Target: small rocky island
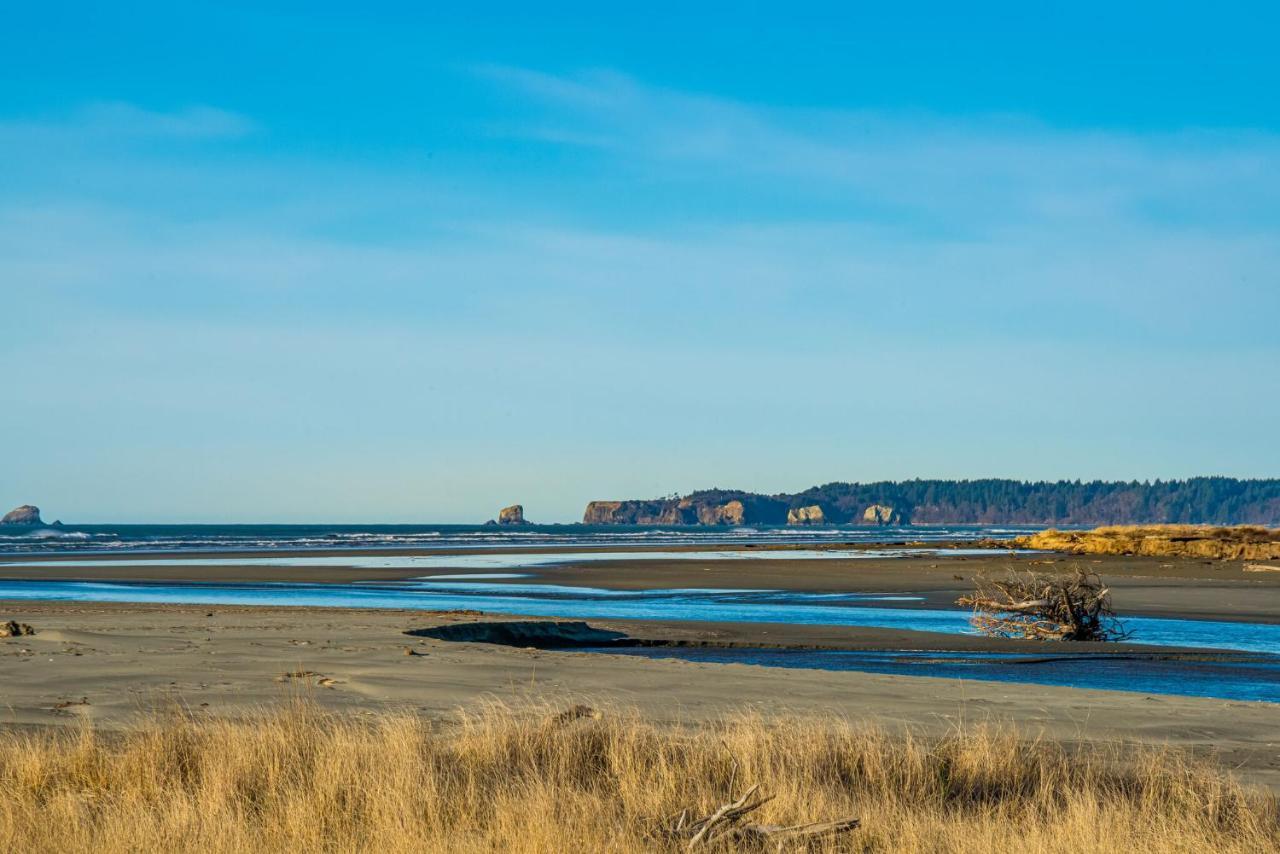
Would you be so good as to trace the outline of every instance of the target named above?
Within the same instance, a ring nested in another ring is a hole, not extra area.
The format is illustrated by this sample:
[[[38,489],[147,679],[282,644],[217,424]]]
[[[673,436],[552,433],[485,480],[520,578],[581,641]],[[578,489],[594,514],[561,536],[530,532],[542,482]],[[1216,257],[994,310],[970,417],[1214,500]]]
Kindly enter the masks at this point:
[[[824,512],[819,504],[790,508],[787,515],[787,525],[821,525],[827,523]]]
[[[497,521],[499,525],[525,525],[529,524],[524,515],[523,505],[515,504],[504,508],[500,511]]]
[[[0,525],[29,526],[44,526],[45,524],[41,518],[39,508],[32,505],[22,505],[4,515],[0,520]]]
[[[485,524],[487,526],[523,526],[531,524],[524,516],[523,506],[519,504],[514,504],[501,509],[496,520],[492,519],[488,520]]]

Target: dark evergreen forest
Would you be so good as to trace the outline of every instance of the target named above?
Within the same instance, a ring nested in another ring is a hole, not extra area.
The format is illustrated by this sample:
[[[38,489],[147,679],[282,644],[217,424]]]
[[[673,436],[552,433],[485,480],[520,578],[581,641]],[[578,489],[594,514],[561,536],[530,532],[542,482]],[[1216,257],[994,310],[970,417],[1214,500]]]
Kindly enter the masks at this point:
[[[785,521],[788,508],[812,505],[821,506],[829,523],[859,522],[866,507],[876,503],[893,507],[905,524],[996,524],[1085,525],[1159,523],[1280,524],[1280,479],[1245,480],[1223,477],[1200,477],[1185,480],[1116,482],[1096,481],[1025,482],[1005,479],[887,481],[863,484],[834,482],[793,494],[763,495],[731,490],[702,490],[687,497],[699,504],[743,500],[749,519],[761,522]]]

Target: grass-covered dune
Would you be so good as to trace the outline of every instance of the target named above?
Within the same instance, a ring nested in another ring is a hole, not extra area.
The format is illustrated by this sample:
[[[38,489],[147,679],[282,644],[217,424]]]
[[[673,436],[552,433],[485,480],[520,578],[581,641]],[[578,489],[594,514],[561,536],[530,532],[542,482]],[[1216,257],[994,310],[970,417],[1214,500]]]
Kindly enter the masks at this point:
[[[1280,530],[1251,526],[1150,525],[1146,526],[1108,526],[1086,531],[1061,531],[1051,529],[1015,539],[1018,547],[1082,554],[1135,555],[1159,557],[1183,557],[1236,560],[1264,560],[1280,558]]]
[[[155,719],[119,735],[78,732],[0,734],[0,850],[116,853],[126,851],[639,852],[684,850],[688,839],[666,837],[663,830],[682,809],[703,817],[754,783],[772,798],[753,819],[768,824],[791,824],[857,816],[862,826],[809,850],[892,852],[1189,852],[1259,852],[1280,850],[1280,818],[1275,797],[1245,790],[1221,771],[1167,751],[1114,745],[1071,748],[989,727],[966,729],[932,740],[870,729],[836,719],[738,717],[692,729],[654,725],[629,712],[565,716],[546,709],[492,709],[451,722],[432,722],[407,713],[341,718],[303,704],[247,721],[185,716]]]

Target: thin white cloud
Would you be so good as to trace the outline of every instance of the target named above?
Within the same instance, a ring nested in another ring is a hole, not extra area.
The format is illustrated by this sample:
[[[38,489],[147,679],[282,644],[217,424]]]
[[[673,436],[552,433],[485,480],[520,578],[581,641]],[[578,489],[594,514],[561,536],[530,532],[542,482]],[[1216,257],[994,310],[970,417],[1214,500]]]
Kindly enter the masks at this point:
[[[54,140],[72,141],[79,140],[91,144],[106,139],[123,141],[152,139],[197,140],[237,139],[252,133],[256,128],[255,123],[242,114],[206,105],[190,105],[171,111],[147,109],[132,103],[116,101],[101,101],[84,105],[66,114],[38,119],[0,120],[0,140],[10,144]]]
[[[124,135],[177,137],[184,138],[234,138],[244,136],[254,130],[254,123],[241,114],[209,106],[196,105],[169,112],[149,110],[124,102],[100,102],[85,107],[78,115],[79,120],[91,131]]]
[[[31,283],[27,293],[100,312],[190,314],[193,305],[212,318],[241,319],[245,310],[291,310],[290,320],[474,327],[541,321],[583,339],[660,340],[687,350],[714,350],[740,340],[762,349],[862,346],[862,342],[928,335],[957,341],[972,333],[1004,340],[1104,341],[1244,351],[1262,347],[1280,298],[1280,209],[1275,138],[1245,133],[1134,134],[1061,131],[1009,117],[960,121],[833,111],[783,110],[646,87],[617,73],[597,72],[566,79],[523,70],[487,68],[486,77],[545,108],[532,127],[540,139],[570,146],[588,139],[602,161],[590,175],[564,174],[564,194],[520,185],[520,175],[445,174],[446,179],[406,165],[325,166],[242,151],[235,158],[151,158],[148,144],[121,158],[89,146],[75,161],[54,161],[28,138],[0,150],[66,175],[0,199],[0,280]],[[159,117],[136,108],[99,106],[80,111],[66,127],[133,128],[135,133],[230,133],[253,123],[185,110]],[[713,329],[697,329],[698,317],[719,319]]]
[[[682,180],[698,179],[778,188],[782,198],[864,205],[877,217],[895,211],[922,214],[959,225],[1022,222],[1029,218],[1062,221],[1108,218],[1157,219],[1161,217],[1210,224],[1262,216],[1270,229],[1280,216],[1280,136],[1246,130],[1149,133],[1054,128],[1025,117],[991,116],[956,118],[871,111],[780,108],[646,86],[617,72],[594,71],[560,77],[526,69],[486,66],[481,75],[543,109],[525,131],[530,138],[611,148],[630,168],[654,170]]]

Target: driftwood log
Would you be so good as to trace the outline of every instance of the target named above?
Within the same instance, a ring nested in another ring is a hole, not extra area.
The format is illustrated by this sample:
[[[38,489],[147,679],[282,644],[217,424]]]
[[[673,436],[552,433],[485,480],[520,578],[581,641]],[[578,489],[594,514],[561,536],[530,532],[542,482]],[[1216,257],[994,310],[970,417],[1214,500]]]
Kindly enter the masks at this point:
[[[1013,573],[1005,580],[995,580],[979,577],[975,593],[957,598],[957,604],[973,608],[971,624],[982,633],[995,637],[1049,640],[1070,640],[1117,641],[1129,636],[1112,609],[1109,590],[1097,574],[1076,567],[1069,576],[1044,575],[1031,572]]]
[[[781,851],[793,843],[801,844],[850,832],[860,826],[860,819],[854,818],[787,826],[744,822],[745,817],[771,800],[773,796],[758,796],[759,785],[752,785],[736,800],[725,804],[704,818],[693,820],[687,809],[675,817],[661,830],[661,835],[671,840],[686,840],[686,851],[728,843],[735,850],[762,849],[769,846]]]

